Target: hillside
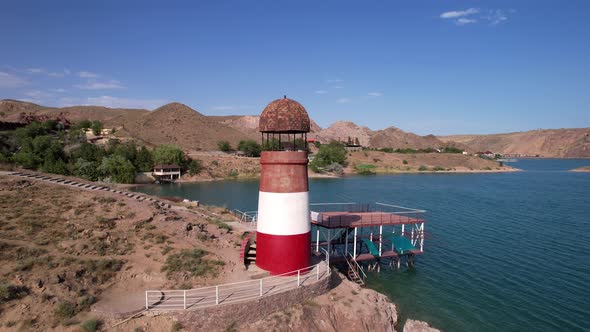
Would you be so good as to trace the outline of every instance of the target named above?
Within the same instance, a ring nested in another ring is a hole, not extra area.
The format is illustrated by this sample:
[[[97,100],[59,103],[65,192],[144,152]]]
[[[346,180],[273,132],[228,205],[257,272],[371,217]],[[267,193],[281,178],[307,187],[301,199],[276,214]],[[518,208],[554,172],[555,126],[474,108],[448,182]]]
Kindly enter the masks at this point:
[[[142,109],[133,109],[111,108],[96,106],[75,106],[59,108],[47,107],[27,102],[11,100],[0,100],[0,114],[5,113],[0,117],[0,121],[18,121],[20,113],[32,113],[36,115],[45,115],[56,116],[62,113],[71,121],[74,122],[87,119],[92,120],[98,120],[103,122],[108,126],[115,126],[123,124],[128,121],[131,121],[150,111]]]
[[[128,136],[140,140],[149,145],[168,143],[176,144],[187,150],[217,150],[217,140],[228,140],[235,147],[240,140],[247,139],[260,140],[258,129],[259,115],[231,116],[208,116],[197,112],[185,105],[178,103],[173,103],[163,106],[156,110],[110,108],[97,106],[76,106],[60,108],[47,107],[27,102],[11,100],[0,100],[0,121],[18,121],[19,113],[56,116],[63,112],[65,117],[74,122],[85,119],[103,121],[106,127],[118,127],[118,136]],[[483,135],[421,136],[393,127],[375,131],[348,121],[337,121],[327,128],[323,129],[312,120],[312,130],[309,137],[318,139],[323,142],[358,138],[361,145],[376,148],[436,148],[450,145],[472,152],[489,150],[498,153],[511,153],[552,157],[590,157],[590,128],[570,129],[553,129],[501,134]]]
[[[543,157],[590,157],[590,128],[576,128],[572,129],[546,129],[512,133],[484,135],[463,135],[441,136],[437,138],[445,142],[453,141],[466,145],[472,152],[489,150],[498,153],[502,153],[534,155],[539,155]]]
[[[222,124],[198,112],[183,104],[177,103],[170,103],[143,115],[134,121],[128,121],[123,125],[124,129],[130,136],[149,143],[153,145],[168,144],[175,144],[186,150],[212,150],[217,149],[217,142],[221,140],[228,140],[234,147],[242,139],[249,138],[248,134],[246,134],[228,126]]]

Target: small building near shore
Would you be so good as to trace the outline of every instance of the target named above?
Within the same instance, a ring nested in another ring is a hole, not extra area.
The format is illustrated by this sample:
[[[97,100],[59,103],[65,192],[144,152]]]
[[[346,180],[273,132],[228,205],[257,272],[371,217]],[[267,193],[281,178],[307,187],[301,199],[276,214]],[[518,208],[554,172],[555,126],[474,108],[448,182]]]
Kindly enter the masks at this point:
[[[156,165],[155,164],[152,174],[156,180],[161,181],[173,181],[180,178],[181,174],[181,170],[180,166],[173,164],[160,164]]]

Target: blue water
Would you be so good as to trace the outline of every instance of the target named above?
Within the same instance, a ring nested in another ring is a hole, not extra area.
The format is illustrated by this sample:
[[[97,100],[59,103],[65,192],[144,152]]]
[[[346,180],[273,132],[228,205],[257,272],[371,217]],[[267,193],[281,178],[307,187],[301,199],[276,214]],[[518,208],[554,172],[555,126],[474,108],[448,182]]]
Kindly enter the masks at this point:
[[[535,159],[508,163],[524,172],[488,174],[421,174],[389,175],[335,179],[314,179],[309,182],[312,202],[388,202],[427,210],[425,254],[420,256],[416,268],[370,274],[368,286],[390,296],[398,305],[402,321],[408,317],[430,322],[433,326],[449,331],[574,331],[590,331],[590,173],[574,173],[567,170],[590,164],[590,160]],[[184,197],[243,210],[256,210],[258,181],[232,181],[207,183],[140,187],[140,191],[160,195]]]

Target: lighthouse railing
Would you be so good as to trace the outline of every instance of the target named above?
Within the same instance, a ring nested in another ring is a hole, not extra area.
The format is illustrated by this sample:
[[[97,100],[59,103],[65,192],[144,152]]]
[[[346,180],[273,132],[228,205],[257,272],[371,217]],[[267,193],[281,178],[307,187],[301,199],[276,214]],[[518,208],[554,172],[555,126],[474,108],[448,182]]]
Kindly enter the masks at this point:
[[[145,293],[145,309],[155,311],[164,311],[193,310],[213,306],[234,303],[256,299],[262,297],[277,294],[289,290],[304,286],[308,286],[325,277],[330,275],[331,271],[329,265],[329,256],[326,256],[326,260],[323,260],[319,263],[308,267],[264,278],[224,284],[193,289],[181,290],[147,290]]]

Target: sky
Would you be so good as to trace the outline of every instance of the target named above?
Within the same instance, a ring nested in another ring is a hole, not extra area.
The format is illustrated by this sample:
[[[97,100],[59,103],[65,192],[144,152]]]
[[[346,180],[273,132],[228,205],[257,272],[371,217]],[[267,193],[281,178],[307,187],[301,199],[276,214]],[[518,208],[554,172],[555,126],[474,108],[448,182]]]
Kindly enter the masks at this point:
[[[590,1],[327,1],[246,1],[60,1],[0,0],[0,99],[20,99],[48,106],[95,105],[114,107],[154,109],[169,102],[181,102],[206,115],[259,114],[269,102],[285,95],[300,102],[319,125],[325,127],[338,120],[348,120],[375,130],[393,126],[422,135],[483,134],[550,128],[590,127]]]

